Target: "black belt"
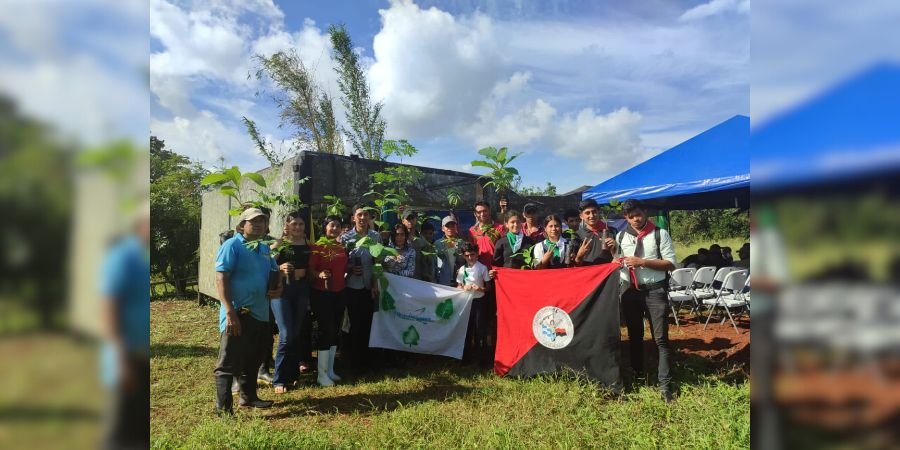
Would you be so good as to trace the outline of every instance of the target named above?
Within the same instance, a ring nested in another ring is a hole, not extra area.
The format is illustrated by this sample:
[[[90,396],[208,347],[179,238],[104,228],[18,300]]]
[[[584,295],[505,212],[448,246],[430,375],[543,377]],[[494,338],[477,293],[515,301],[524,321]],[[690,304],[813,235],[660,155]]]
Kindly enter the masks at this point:
[[[640,291],[651,291],[657,289],[665,289],[669,286],[667,280],[664,279],[659,281],[643,285],[639,285],[637,289],[635,289],[633,284],[630,282],[623,282],[629,289],[633,289]]]

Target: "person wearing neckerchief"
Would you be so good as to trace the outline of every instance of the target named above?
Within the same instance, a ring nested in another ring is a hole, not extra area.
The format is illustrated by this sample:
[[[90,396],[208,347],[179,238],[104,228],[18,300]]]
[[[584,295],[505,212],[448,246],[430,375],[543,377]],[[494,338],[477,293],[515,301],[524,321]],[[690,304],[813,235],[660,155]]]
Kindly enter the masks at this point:
[[[489,269],[492,267],[495,244],[498,240],[505,232],[503,224],[492,222],[490,207],[485,201],[478,201],[474,204],[473,211],[477,222],[469,230],[468,240],[476,245],[479,250],[479,261]]]
[[[534,253],[533,263],[536,269],[552,269],[569,267],[571,246],[569,241],[562,236],[562,220],[557,216],[551,214],[544,219],[544,230],[546,235],[545,239],[534,246],[533,255]]]
[[[649,320],[651,332],[659,354],[658,373],[659,387],[665,403],[673,401],[670,386],[671,379],[668,334],[668,315],[669,311],[666,272],[675,269],[675,252],[671,237],[665,229],[659,229],[659,248],[657,248],[656,229],[655,225],[647,219],[647,214],[642,204],[636,200],[630,199],[623,202],[623,213],[629,225],[616,237],[620,242],[620,250],[624,267],[620,272],[620,285],[622,289],[621,304],[628,332],[631,364],[637,379],[644,377],[643,348],[644,316]]]
[[[616,229],[607,225],[601,218],[599,206],[595,200],[589,199],[580,203],[579,208],[582,221],[580,227],[573,237],[574,261],[575,266],[583,266],[610,263],[616,250]]]
[[[535,242],[523,232],[524,217],[517,210],[508,210],[505,215],[505,226],[508,232],[496,242],[495,247],[493,261],[493,266],[512,268],[521,268],[525,265],[524,254]]]

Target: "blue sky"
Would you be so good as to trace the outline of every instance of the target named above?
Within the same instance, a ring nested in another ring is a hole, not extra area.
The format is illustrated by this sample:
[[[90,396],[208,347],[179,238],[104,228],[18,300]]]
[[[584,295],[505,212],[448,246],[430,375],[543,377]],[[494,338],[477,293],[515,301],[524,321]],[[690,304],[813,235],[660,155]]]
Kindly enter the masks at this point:
[[[544,1],[540,2],[474,0],[408,3],[367,0],[272,2],[268,0],[80,0],[68,2],[31,2],[0,0],[13,14],[0,14],[0,95],[14,99],[21,112],[51,124],[69,141],[91,145],[126,136],[143,147],[149,131],[166,140],[171,148],[212,165],[219,156],[248,170],[264,167],[239,122],[241,114],[253,118],[276,143],[292,133],[279,127],[272,100],[254,95],[262,86],[247,78],[251,55],[296,47],[313,63],[325,89],[337,94],[325,31],[329,23],[344,22],[373,74],[373,90],[384,100],[391,138],[409,138],[422,152],[412,162],[464,171],[482,144],[504,145],[525,153],[517,163],[529,186],[552,180],[561,190],[601,181],[736,114],[750,114],[754,127],[876,62],[900,60],[900,47],[886,42],[900,18],[900,4],[878,0],[858,1],[852,9],[811,0],[754,0],[752,30],[747,0]],[[754,39],[750,66],[750,31]]]
[[[549,180],[563,192],[585,184],[595,184],[734,115],[749,114],[749,6],[745,0],[612,2],[564,1],[546,2],[484,1],[373,1],[246,2],[151,0],[150,9],[151,131],[177,151],[213,165],[219,157],[246,170],[263,168],[266,162],[256,154],[239,121],[242,114],[256,121],[265,136],[282,148],[297,148],[290,128],[280,128],[276,108],[267,93],[271,86],[246,76],[253,70],[251,55],[295,48],[314,72],[322,89],[338,97],[327,32],[329,24],[344,23],[362,57],[375,99],[383,101],[388,139],[407,139],[421,151],[407,163],[474,172],[469,164],[482,146],[504,146],[523,154],[516,163],[527,186],[542,186]]]

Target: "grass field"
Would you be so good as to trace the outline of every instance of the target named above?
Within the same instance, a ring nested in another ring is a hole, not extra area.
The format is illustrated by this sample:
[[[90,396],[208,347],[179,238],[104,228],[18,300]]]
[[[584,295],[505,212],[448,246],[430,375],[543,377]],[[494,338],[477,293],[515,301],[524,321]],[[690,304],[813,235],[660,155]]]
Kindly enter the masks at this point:
[[[522,380],[502,378],[446,358],[421,358],[409,369],[391,369],[376,377],[357,379],[347,376],[336,388],[315,387],[313,375],[305,375],[305,386],[278,397],[268,388],[261,389],[260,396],[277,402],[270,410],[237,410],[234,418],[218,418],[213,414],[214,402],[213,370],[217,352],[216,310],[190,301],[164,301],[151,303],[151,431],[153,448],[475,448],[749,448],[749,383],[743,370],[721,366],[699,357],[676,358],[677,402],[667,407],[652,386],[629,387],[624,395],[616,399],[585,381],[563,376]]]

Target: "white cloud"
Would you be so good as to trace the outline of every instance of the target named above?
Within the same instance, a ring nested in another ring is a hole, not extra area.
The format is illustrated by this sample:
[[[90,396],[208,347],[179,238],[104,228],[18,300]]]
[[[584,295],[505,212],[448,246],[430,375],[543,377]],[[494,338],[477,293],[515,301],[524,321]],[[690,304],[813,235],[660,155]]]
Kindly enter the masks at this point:
[[[500,146],[523,147],[541,141],[551,128],[553,120],[556,114],[556,109],[540,98],[502,117],[497,117],[495,104],[491,101],[485,102],[479,115],[479,121],[470,125],[463,133],[466,136],[480,148],[487,146]]]
[[[155,135],[166,141],[166,145],[180,153],[205,162],[211,164],[215,163],[220,157],[224,157],[227,165],[237,164],[244,170],[261,168],[265,165],[255,161],[258,157],[243,129],[223,124],[215,114],[207,110],[203,110],[191,118],[177,116],[165,121],[152,118],[150,122],[151,134]]]
[[[597,115],[590,109],[584,109],[576,114],[566,116],[560,121],[553,137],[557,154],[583,161],[588,169],[597,172],[605,172],[630,166],[645,155],[639,132],[641,121],[641,115],[626,108],[621,108],[604,115]]]
[[[74,136],[85,143],[96,143],[124,136],[133,136],[137,133],[145,133],[149,108],[146,92],[135,79],[123,78],[112,73],[96,60],[86,56],[78,56],[62,61],[43,61],[23,66],[9,66],[0,71],[0,93],[16,98],[19,106],[24,113],[48,122],[67,135]],[[136,131],[138,126],[143,130]]]
[[[166,0],[154,0],[151,5],[151,36],[159,41],[162,48],[150,56],[151,91],[167,114],[157,110],[152,123],[154,132],[179,152],[210,164],[222,155],[262,166],[262,158],[256,155],[240,121],[242,115],[254,119],[263,133],[272,137],[278,126],[278,114],[270,98],[276,92],[269,81],[261,83],[251,76],[257,69],[256,55],[267,56],[279,51],[296,50],[323,90],[336,98],[338,91],[329,36],[308,18],[299,30],[292,31],[285,28],[283,13],[269,0],[260,0],[254,3],[197,1],[185,7]],[[336,114],[342,119],[345,110],[335,101]],[[281,136],[290,133],[289,129],[278,131]]]
[[[64,2],[17,2],[12,14],[0,14],[0,31],[7,39],[0,43],[0,94],[12,98],[23,113],[43,121],[79,143],[93,145],[112,139],[129,137],[146,144],[146,126],[149,108],[145,77],[141,76],[147,55],[134,50],[147,46],[147,38],[139,18],[146,24],[146,5],[128,0],[112,5],[106,5],[94,0],[76,4]],[[117,25],[126,31],[117,30],[115,37],[110,36]],[[105,20],[96,19],[101,9]],[[78,39],[67,38],[67,34],[78,35]]]
[[[607,171],[620,165],[630,165],[647,154],[640,137],[641,115],[620,103],[604,115],[595,113],[593,108],[583,108],[576,113],[567,113],[543,97],[545,93],[534,89],[530,84],[534,77],[532,70],[511,70],[518,64],[533,62],[525,66],[544,72],[552,67],[559,72],[560,61],[577,60],[585,45],[598,40],[587,28],[572,28],[572,24],[559,24],[563,37],[546,29],[510,33],[511,24],[505,24],[498,30],[489,18],[476,14],[469,18],[459,18],[434,8],[426,10],[406,1],[394,1],[388,9],[380,11],[384,26],[375,39],[375,63],[370,71],[374,93],[384,97],[390,132],[395,136],[428,139],[452,133],[478,148],[486,146],[506,146],[519,150],[546,148],[563,157],[583,161],[589,171]],[[616,51],[626,54],[631,50],[642,54],[641,46],[658,45],[617,37],[611,45],[622,44]],[[567,88],[584,87],[583,82]],[[610,31],[602,35],[611,37],[616,34]],[[491,59],[487,65],[474,64]]]
[[[736,12],[741,14],[745,14],[749,13],[750,7],[750,0],[712,0],[706,3],[696,6],[684,12],[678,19],[682,21],[690,21],[701,20],[706,18],[731,12]]]
[[[488,18],[477,14],[467,18],[458,18],[436,8],[421,9],[410,1],[392,1],[390,8],[379,11],[382,19],[382,29],[374,38],[373,45],[375,61],[369,71],[373,97],[385,100],[384,112],[388,125],[388,135],[392,137],[413,138],[424,138],[455,131],[471,122],[481,105],[499,80],[506,78],[502,69],[502,56],[497,50],[497,39]]]

